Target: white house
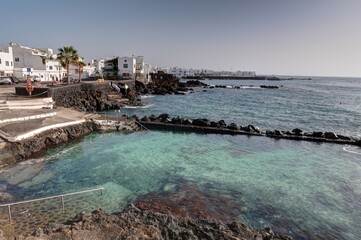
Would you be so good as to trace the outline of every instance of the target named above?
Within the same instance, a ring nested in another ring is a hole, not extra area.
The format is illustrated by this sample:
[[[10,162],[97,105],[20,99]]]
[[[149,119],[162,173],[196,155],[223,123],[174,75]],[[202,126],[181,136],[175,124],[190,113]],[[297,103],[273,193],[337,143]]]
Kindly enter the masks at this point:
[[[93,64],[89,63],[87,63],[84,59],[80,59],[85,63],[85,66],[83,68],[82,66],[80,78],[82,79],[87,78],[94,75],[96,73],[96,69],[97,69]],[[78,79],[79,77],[79,67],[74,65],[70,65],[69,68],[69,76],[70,74],[73,79]]]
[[[48,81],[59,80],[63,78],[66,74],[66,70],[61,67],[59,63],[56,59],[56,55],[54,54],[52,49],[46,48],[48,49],[33,48],[24,46],[14,43],[9,43],[13,50],[14,68],[14,76],[21,78],[25,78],[28,76],[35,76],[42,81]]]
[[[118,66],[119,76],[126,78],[133,78],[135,73],[136,73],[136,59],[133,55],[133,57],[119,57],[118,60]]]
[[[8,46],[3,46],[5,47],[0,47],[0,76],[13,76],[14,69],[13,58],[13,51],[12,47]]]

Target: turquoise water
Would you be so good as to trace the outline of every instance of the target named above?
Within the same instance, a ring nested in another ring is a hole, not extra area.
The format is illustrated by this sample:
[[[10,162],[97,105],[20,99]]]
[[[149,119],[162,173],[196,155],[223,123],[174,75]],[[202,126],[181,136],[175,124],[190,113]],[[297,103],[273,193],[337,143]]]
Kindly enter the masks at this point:
[[[361,79],[351,78],[316,78],[310,81],[260,81],[214,80],[203,81],[208,84],[237,85],[271,85],[284,86],[279,89],[208,89],[205,93],[203,88],[195,88],[195,93],[186,96],[178,95],[169,95],[152,97],[143,99],[147,104],[149,108],[127,109],[121,111],[129,115],[136,114],[141,116],[153,114],[169,113],[173,116],[179,115],[184,117],[195,118],[205,117],[214,120],[224,119],[228,123],[235,122],[241,125],[256,125],[263,129],[291,130],[298,127],[306,131],[333,131],[342,134],[361,137]]]
[[[276,231],[293,236],[297,239],[361,239],[361,151],[358,147],[297,141],[277,140],[261,137],[233,136],[209,134],[176,133],[159,131],[151,132],[92,134],[79,141],[49,150],[45,157],[28,161],[4,170],[0,171],[0,185],[5,184],[8,192],[15,196],[16,200],[31,199],[98,187],[106,188],[101,204],[108,212],[118,211],[138,197],[154,191],[163,192],[187,182],[196,183],[201,190],[227,198],[235,204],[229,214],[237,217],[251,226],[259,228],[270,226]],[[196,88],[194,94],[184,96],[174,95],[149,97],[144,99],[148,104],[149,108],[129,109],[122,110],[122,113],[143,115],[169,113],[186,117],[206,117],[212,120],[224,119],[229,123],[233,121],[243,125],[252,124],[257,125],[264,129],[280,129],[290,130],[296,127],[306,130],[327,130],[354,136],[361,136],[361,105],[361,79],[316,79],[311,81],[284,81],[280,82],[250,81],[207,81],[211,84],[250,85],[284,85],[280,90],[260,89],[208,89]]]
[[[42,167],[35,177],[16,185],[9,191],[19,199],[26,199],[103,186],[107,195],[104,207],[110,212],[119,210],[138,196],[154,191],[161,191],[168,185],[177,184],[183,181],[191,181],[220,195],[226,195],[234,201],[238,202],[238,207],[232,210],[245,222],[255,227],[270,226],[276,230],[303,240],[303,236],[316,239],[316,234],[329,239],[358,239],[361,235],[361,162],[359,149],[353,149],[354,153],[344,151],[345,146],[339,145],[279,140],[257,137],[161,132],[152,132],[93,134],[76,143],[50,150],[45,158],[33,160],[23,163],[28,169],[32,166]],[[7,169],[15,176],[18,170]]]

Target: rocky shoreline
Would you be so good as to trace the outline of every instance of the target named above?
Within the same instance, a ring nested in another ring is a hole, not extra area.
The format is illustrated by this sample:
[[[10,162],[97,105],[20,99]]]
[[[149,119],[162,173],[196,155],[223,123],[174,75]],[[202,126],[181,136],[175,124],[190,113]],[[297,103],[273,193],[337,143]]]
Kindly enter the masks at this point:
[[[92,239],[96,240],[115,239],[210,239],[234,239],[281,240],[288,240],[293,238],[275,233],[269,228],[259,230],[251,228],[242,223],[236,221],[225,223],[217,220],[203,219],[185,218],[172,215],[142,210],[133,205],[129,205],[125,210],[120,213],[106,214],[102,209],[96,210],[89,214],[82,213],[69,220],[63,224],[49,224],[43,228],[37,229],[32,236],[20,236],[15,239],[21,240],[46,240],[65,239],[69,240]]]
[[[55,129],[49,130],[45,132],[36,135],[36,136],[17,142],[3,142],[0,146],[0,166],[3,165],[12,164],[18,162],[23,161],[27,159],[41,155],[47,148],[56,146],[63,143],[78,139],[88,134],[99,130],[99,126],[92,121],[88,121],[83,123]]]
[[[296,128],[291,131],[271,130],[262,130],[256,126],[251,125],[243,126],[234,123],[226,124],[224,120],[216,121],[211,121],[207,119],[185,119],[178,116],[171,118],[169,114],[162,114],[158,116],[153,115],[141,117],[133,116],[136,119],[142,124],[149,129],[169,130],[178,131],[183,131],[203,133],[232,134],[264,136],[279,139],[299,140],[319,142],[323,142],[361,146],[361,139],[354,138],[354,137],[337,134],[333,132],[305,132],[300,129]]]

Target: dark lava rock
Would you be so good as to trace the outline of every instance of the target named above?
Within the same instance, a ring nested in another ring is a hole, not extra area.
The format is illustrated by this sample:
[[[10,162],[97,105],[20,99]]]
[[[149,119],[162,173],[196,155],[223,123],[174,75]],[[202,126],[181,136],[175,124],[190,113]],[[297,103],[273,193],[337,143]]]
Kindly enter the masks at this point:
[[[170,115],[165,113],[158,116],[158,118],[163,122],[167,121],[165,120],[168,119],[170,118]]]
[[[145,116],[139,120],[143,121],[148,122],[150,121],[150,120],[148,116]]]
[[[139,117],[136,115],[132,115],[131,118],[137,121],[139,121]]]
[[[323,138],[324,137],[324,133],[322,132],[313,132],[312,136],[315,137],[319,138]]]
[[[140,209],[133,205],[129,205],[123,212],[114,214],[107,214],[101,209],[94,211],[90,214],[82,213],[64,223],[50,226],[50,224],[42,229],[37,229],[32,236],[21,236],[16,239],[31,240],[53,240],[58,239],[77,240],[81,239],[98,240],[131,239],[157,239],[161,240],[166,239],[229,239],[243,239],[245,240],[258,239],[288,240],[293,238],[287,236],[283,236],[273,232],[271,229],[259,230],[251,228],[242,223],[236,221],[227,223],[215,220],[207,219],[199,220],[191,218],[186,218],[144,210]]]
[[[275,132],[270,130],[266,130],[266,135],[269,136],[274,136],[275,134]]]
[[[205,119],[195,119],[191,122],[193,122],[193,125],[198,126],[203,126],[207,127],[210,126],[210,122],[209,120],[204,118]]]
[[[280,136],[281,137],[285,135],[279,130],[275,130],[274,132],[276,136]]]
[[[224,120],[221,120],[217,123],[221,126],[219,127],[226,127],[227,125]]]
[[[184,120],[184,119],[178,116],[176,118],[172,118],[171,123],[176,124],[183,124]]]
[[[152,113],[149,117],[149,119],[152,121],[154,121],[158,118],[153,114]]]
[[[185,119],[183,122],[184,125],[192,125],[193,123],[194,122],[190,119]]]
[[[257,127],[252,125],[248,125],[248,128],[252,131],[258,133],[260,133],[260,129]]]
[[[198,80],[190,80],[186,82],[185,85],[187,87],[201,87],[208,86],[208,85]]]
[[[240,130],[241,129],[240,126],[235,123],[232,123],[228,125],[227,128],[233,130]]]
[[[260,85],[260,88],[271,89],[278,89],[279,87],[278,86],[266,85]]]
[[[292,130],[292,133],[298,136],[302,136],[303,135],[303,131],[300,129],[296,128]]]
[[[338,137],[335,133],[331,132],[325,132],[325,134],[324,134],[326,139],[332,139],[333,140],[338,139]]]
[[[260,129],[259,128],[252,125],[248,125],[247,127],[244,127],[241,129],[247,132],[253,132],[260,133]]]
[[[219,123],[212,121],[211,122],[210,126],[212,127],[219,128],[221,125]]]

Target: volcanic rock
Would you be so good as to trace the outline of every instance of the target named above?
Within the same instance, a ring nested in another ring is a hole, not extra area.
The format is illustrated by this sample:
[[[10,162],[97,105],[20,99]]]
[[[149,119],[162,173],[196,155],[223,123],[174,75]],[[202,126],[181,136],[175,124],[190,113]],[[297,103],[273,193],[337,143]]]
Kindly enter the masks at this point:
[[[209,120],[204,118],[205,119],[195,119],[191,122],[193,122],[193,125],[198,126],[204,126],[206,127],[211,125]]]
[[[228,125],[227,128],[233,130],[240,130],[240,126],[239,125],[235,123],[232,123]]]
[[[296,128],[292,130],[292,133],[298,136],[299,136],[303,135],[303,131],[300,129]]]
[[[325,132],[325,134],[324,134],[326,139],[332,139],[333,140],[338,139],[338,137],[335,133],[331,132]]]

